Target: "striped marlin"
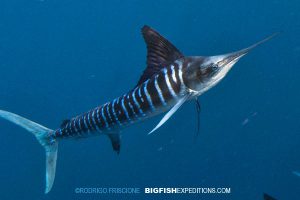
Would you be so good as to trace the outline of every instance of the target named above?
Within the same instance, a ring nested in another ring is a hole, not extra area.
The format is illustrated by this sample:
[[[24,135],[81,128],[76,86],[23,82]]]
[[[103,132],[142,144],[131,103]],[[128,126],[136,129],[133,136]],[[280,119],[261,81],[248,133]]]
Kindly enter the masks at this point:
[[[45,150],[46,156],[46,183],[45,194],[50,191],[54,182],[58,147],[58,142],[64,139],[71,138],[79,138],[97,135],[106,135],[110,138],[113,148],[118,154],[120,151],[120,131],[130,125],[162,113],[167,112],[154,129],[148,133],[151,134],[166,122],[183,104],[189,100],[195,100],[199,112],[200,105],[196,98],[217,84],[228,72],[238,60],[256,46],[272,38],[274,34],[259,42],[247,48],[231,53],[215,56],[185,56],[172,44],[157,32],[148,26],[143,26],[142,32],[147,48],[147,66],[135,87],[128,92],[106,103],[68,120],[64,120],[59,128],[52,130],[18,115],[6,111],[0,110],[0,117],[10,121],[22,127],[33,134]]]

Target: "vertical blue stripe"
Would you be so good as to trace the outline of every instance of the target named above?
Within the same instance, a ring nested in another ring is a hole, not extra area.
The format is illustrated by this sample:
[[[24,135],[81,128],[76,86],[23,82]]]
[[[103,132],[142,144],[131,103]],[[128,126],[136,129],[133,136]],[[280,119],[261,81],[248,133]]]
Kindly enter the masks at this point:
[[[116,113],[115,108],[115,104],[117,100],[118,99],[114,99],[112,104],[112,108],[113,114],[117,122],[121,127],[122,125],[122,124],[119,120]]]
[[[78,131],[76,127],[76,119],[77,118],[73,119],[74,129],[74,133],[77,134],[78,134]]]
[[[125,94],[122,98],[121,102],[123,110],[125,114],[127,119],[131,122],[131,120],[128,113],[126,108],[124,104],[124,102]]]
[[[80,126],[83,132],[88,132],[88,128],[86,127],[85,120],[85,114],[81,115],[80,121]],[[81,122],[82,120],[83,122],[82,124]]]
[[[133,91],[132,95],[135,105],[138,107],[139,111],[142,116],[145,116],[145,114],[142,110],[141,107],[136,98],[135,93],[137,89],[137,88]]]
[[[177,96],[172,87],[169,79],[167,69],[164,69],[165,80],[169,91],[174,98],[177,98]]]
[[[103,110],[104,110],[104,106],[106,105],[103,105],[101,109],[101,114],[103,118],[105,123],[105,127],[109,130],[110,130],[110,127],[109,126],[106,118]]]
[[[80,117],[76,117],[75,127],[77,125],[79,128],[76,127],[76,128],[78,132],[78,134],[81,134],[82,131],[80,127]]]
[[[65,128],[65,134],[68,135],[69,135],[69,123],[65,126],[64,130]]]
[[[177,81],[175,71],[174,65],[171,65],[171,70],[172,70],[171,74],[172,72],[172,78],[175,83],[177,83]]]
[[[138,118],[138,117],[134,110],[133,105],[131,105],[130,99],[130,95],[129,97],[130,94],[127,94],[126,98],[128,99],[128,104],[133,113],[136,118]]]
[[[144,87],[143,88],[148,102],[150,106],[152,111],[155,111],[155,108],[152,102],[150,94],[148,92],[147,87],[149,80],[148,80],[144,83]]]
[[[96,110],[98,111],[96,111],[97,115],[97,120],[100,124],[101,122],[101,128],[102,126],[102,125],[100,117],[100,109],[99,106]],[[100,128],[100,127],[99,126],[99,128]]]
[[[186,86],[183,80],[182,65],[182,63],[179,63],[179,66],[178,73],[181,85],[181,87],[187,88],[186,87]]]
[[[86,130],[89,131],[90,131],[88,126],[86,122],[86,113],[83,117],[84,125]]]
[[[157,74],[155,77],[155,81],[154,79],[155,83],[154,82],[155,86],[155,87],[159,95],[160,100],[163,105],[164,106],[168,105],[167,104],[163,96],[162,92],[160,88],[157,80],[158,76]]]
[[[109,117],[111,121],[111,125],[113,125],[113,120],[111,116],[111,113],[109,111],[109,106],[111,105],[110,101],[106,106],[108,107],[106,107],[106,111],[108,115],[108,117]]]
[[[90,119],[90,110],[87,114],[88,120],[89,125],[91,129],[92,132],[93,130],[93,126]]]
[[[72,127],[72,121],[70,121],[68,131],[69,129],[69,135],[72,135],[73,130]]]
[[[81,121],[81,116],[80,118],[79,116],[78,120],[77,124],[78,122],[79,131],[83,131],[83,129],[82,129],[80,121]]]
[[[92,122],[94,123],[94,127],[95,126],[97,131],[100,132],[102,131],[99,129],[97,124],[95,120],[95,108],[92,113]]]
[[[141,93],[141,87],[139,87],[138,90],[138,94],[142,102],[144,102],[144,100]]]
[[[68,133],[67,131],[68,135],[72,135],[72,125],[70,121],[68,124],[68,129],[67,127]]]

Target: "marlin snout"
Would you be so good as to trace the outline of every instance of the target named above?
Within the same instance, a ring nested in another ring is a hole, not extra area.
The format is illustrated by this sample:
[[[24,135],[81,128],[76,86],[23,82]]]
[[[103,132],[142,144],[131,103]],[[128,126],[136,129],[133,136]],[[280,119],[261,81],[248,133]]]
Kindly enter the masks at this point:
[[[258,42],[248,47],[238,51],[227,54],[226,53],[221,61],[219,61],[218,66],[222,67],[223,66],[227,65],[231,63],[236,63],[240,58],[248,53],[253,49],[261,44],[266,42],[267,41],[271,39],[279,34],[279,32],[277,32]]]

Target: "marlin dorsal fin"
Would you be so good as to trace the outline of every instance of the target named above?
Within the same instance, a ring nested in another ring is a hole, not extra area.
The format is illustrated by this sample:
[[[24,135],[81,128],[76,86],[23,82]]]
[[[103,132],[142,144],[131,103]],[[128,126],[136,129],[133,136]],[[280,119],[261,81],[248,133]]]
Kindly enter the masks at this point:
[[[147,66],[139,80],[138,84],[136,85],[139,85],[151,77],[162,69],[176,60],[183,57],[183,54],[172,44],[166,39],[157,32],[148,26],[146,24],[142,29],[141,31],[144,39],[147,46]]]

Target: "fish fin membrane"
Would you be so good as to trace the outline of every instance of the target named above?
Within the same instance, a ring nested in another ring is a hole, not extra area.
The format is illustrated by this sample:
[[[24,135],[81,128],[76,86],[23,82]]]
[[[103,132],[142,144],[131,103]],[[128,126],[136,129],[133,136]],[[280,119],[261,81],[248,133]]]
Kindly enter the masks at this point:
[[[56,164],[57,157],[58,143],[54,140],[49,137],[49,135],[54,131],[43,126],[25,118],[13,113],[1,110],[0,111],[0,118],[3,118],[25,129],[33,134],[39,142],[44,148],[45,149],[46,161],[46,182],[45,193],[48,193],[51,189],[55,178]]]
[[[169,41],[152,28],[146,25],[143,27],[141,31],[145,42],[147,47],[147,66],[140,78],[138,82],[137,86],[141,84],[148,79],[165,67],[172,63],[176,60],[181,58],[184,57],[182,53]]]
[[[185,96],[178,101],[165,115],[153,130],[152,130],[147,134],[149,135],[151,134],[164,124],[177,110],[181,107],[184,102],[186,102],[186,100],[191,96],[187,95]]]
[[[114,151],[117,152],[118,155],[120,153],[121,141],[121,137],[119,133],[109,133],[111,134],[107,134],[110,140]]]

